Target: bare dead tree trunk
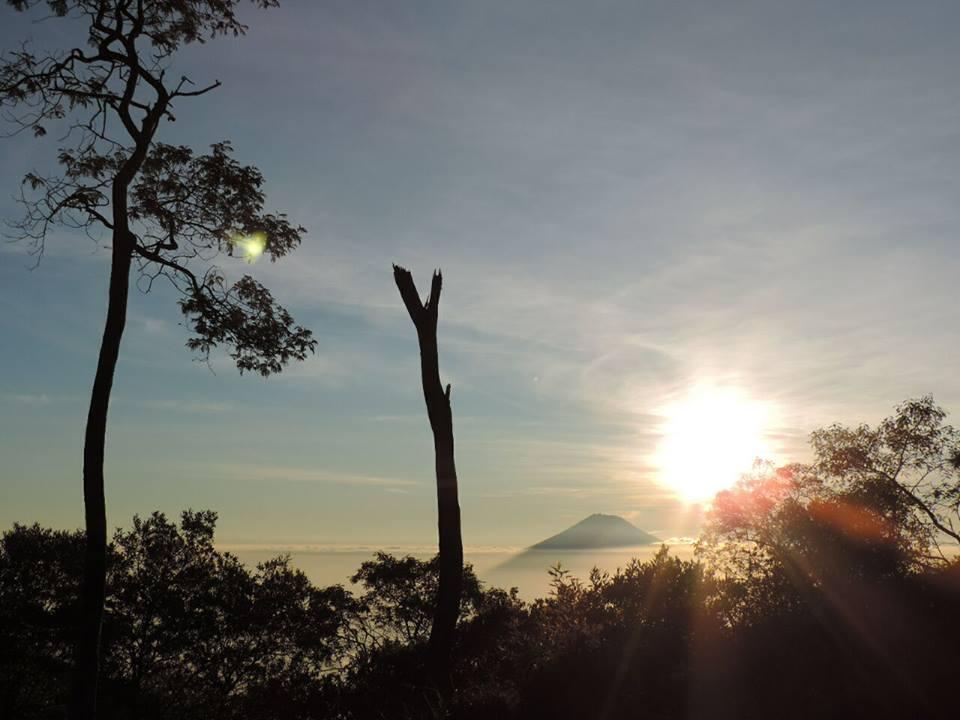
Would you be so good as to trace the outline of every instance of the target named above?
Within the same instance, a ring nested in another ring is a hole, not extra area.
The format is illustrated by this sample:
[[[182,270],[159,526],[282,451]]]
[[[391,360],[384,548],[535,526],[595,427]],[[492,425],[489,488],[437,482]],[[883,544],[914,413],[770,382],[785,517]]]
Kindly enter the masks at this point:
[[[428,654],[429,670],[436,685],[442,692],[449,686],[449,668],[456,624],[459,616],[463,579],[463,554],[457,479],[454,458],[454,443],[449,385],[442,387],[439,374],[437,337],[438,309],[443,278],[439,271],[434,273],[429,297],[423,305],[410,272],[394,264],[394,278],[401,296],[416,329],[420,348],[422,387],[434,440],[438,510],[439,556],[439,584],[437,602],[429,639]]]
[[[107,529],[104,484],[104,461],[108,411],[114,375],[126,319],[132,252],[125,221],[122,229],[114,232],[107,314],[91,396],[85,432],[83,459],[83,494],[85,514],[86,543],[81,591],[81,611],[75,655],[75,664],[70,713],[71,720],[95,720],[97,713],[97,699],[101,627],[105,598]]]

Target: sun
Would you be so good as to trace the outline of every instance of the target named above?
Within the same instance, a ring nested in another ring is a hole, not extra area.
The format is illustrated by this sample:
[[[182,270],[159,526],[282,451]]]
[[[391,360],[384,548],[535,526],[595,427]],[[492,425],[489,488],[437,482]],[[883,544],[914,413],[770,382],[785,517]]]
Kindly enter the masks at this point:
[[[771,415],[769,405],[752,400],[736,389],[700,386],[693,389],[680,401],[663,408],[662,439],[654,459],[661,481],[688,503],[708,501],[719,491],[732,485],[744,472],[748,471],[757,458],[771,459],[772,454],[765,438]]]

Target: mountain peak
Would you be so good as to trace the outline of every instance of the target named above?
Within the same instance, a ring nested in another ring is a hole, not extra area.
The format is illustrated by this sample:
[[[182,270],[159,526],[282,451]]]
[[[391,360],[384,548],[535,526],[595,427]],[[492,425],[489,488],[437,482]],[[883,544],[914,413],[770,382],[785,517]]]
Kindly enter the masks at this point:
[[[594,513],[562,532],[533,545],[531,549],[542,550],[569,549],[573,550],[624,547],[653,544],[659,539],[641,530],[620,516],[598,513]]]

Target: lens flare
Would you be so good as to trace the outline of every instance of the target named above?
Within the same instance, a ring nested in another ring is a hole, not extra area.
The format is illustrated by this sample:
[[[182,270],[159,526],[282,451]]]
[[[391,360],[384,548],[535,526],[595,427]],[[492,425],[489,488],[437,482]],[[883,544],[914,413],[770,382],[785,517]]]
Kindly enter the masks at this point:
[[[231,243],[240,250],[245,261],[249,264],[254,263],[264,253],[267,243],[266,233],[256,232],[249,235],[239,235],[235,236],[231,239]]]

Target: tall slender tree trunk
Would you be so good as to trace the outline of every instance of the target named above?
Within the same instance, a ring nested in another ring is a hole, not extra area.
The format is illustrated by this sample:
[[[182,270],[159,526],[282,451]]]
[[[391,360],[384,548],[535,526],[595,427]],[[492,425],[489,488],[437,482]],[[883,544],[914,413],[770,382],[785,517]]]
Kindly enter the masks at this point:
[[[433,274],[430,296],[423,305],[409,270],[394,265],[395,282],[417,332],[421,358],[421,377],[426,406],[434,440],[438,511],[439,561],[439,584],[437,601],[428,646],[428,669],[436,686],[445,694],[449,691],[449,669],[456,625],[459,615],[463,581],[463,555],[457,478],[454,457],[454,442],[449,384],[444,391],[439,374],[437,335],[438,310],[443,278],[439,271]]]
[[[70,710],[71,720],[95,720],[97,713],[97,699],[101,627],[105,596],[107,531],[104,484],[104,461],[108,410],[116,365],[126,320],[132,252],[131,242],[124,218],[122,227],[115,226],[113,242],[107,314],[91,396],[85,432],[83,459],[83,492],[85,515],[86,544],[81,592],[81,612],[75,659],[73,695]]]

